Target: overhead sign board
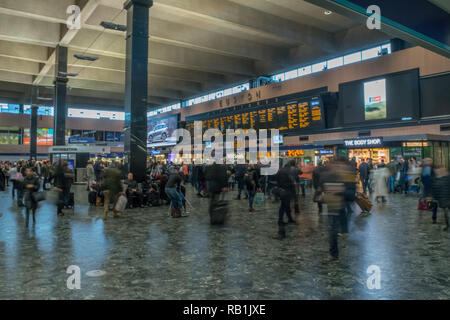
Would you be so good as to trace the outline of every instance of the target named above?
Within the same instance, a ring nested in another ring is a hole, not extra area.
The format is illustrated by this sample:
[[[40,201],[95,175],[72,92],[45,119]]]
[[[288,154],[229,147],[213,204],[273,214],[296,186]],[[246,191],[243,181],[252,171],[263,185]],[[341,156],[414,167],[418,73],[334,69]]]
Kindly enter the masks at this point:
[[[109,154],[111,148],[107,146],[96,146],[73,145],[69,146],[50,146],[48,152],[51,153],[87,153],[94,154],[98,153],[105,154]]]

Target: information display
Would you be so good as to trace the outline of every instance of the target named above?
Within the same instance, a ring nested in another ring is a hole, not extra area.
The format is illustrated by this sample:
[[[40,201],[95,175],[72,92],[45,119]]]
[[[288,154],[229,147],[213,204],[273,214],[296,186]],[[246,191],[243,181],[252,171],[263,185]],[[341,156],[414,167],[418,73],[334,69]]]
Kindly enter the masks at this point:
[[[268,129],[266,130],[275,129],[282,131],[320,130],[324,128],[323,110],[321,101],[319,97],[313,97],[311,98],[294,101],[256,108],[256,107],[235,111],[225,115],[212,118],[202,121],[203,130],[214,128],[223,130],[228,129]],[[193,122],[188,122],[185,127],[189,130],[193,130]]]

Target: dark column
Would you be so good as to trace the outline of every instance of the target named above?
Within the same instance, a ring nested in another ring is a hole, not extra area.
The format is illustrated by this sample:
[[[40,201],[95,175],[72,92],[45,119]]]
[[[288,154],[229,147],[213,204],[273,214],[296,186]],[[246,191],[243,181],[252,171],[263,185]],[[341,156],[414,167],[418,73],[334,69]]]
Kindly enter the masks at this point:
[[[37,96],[37,87],[33,86],[31,92],[30,103],[31,107],[30,124],[30,160],[32,159],[36,159],[37,157],[37,125],[38,105],[36,104]]]
[[[149,9],[154,2],[150,0],[128,0],[123,7],[127,10],[126,64],[125,110],[125,122],[124,127],[125,133],[124,150],[128,159],[129,171],[133,173],[134,177],[137,181],[141,181],[145,178],[147,149],[147,105],[148,75]]]
[[[68,51],[67,47],[56,46],[56,52],[55,77],[55,90],[54,99],[55,103],[54,110],[54,145],[60,146],[65,144],[66,118],[67,114],[66,105],[66,100],[67,84],[68,80],[65,74],[67,71],[67,59]]]
[[[38,106],[36,105],[32,105],[31,108],[31,113],[30,134],[30,160],[35,159],[36,161],[37,157],[37,124],[38,110]]]

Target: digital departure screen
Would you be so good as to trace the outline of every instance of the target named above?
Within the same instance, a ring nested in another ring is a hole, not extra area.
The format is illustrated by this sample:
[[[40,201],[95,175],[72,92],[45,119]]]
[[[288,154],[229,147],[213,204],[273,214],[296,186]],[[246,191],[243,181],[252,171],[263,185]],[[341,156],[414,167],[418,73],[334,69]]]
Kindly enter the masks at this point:
[[[320,97],[313,97],[311,98],[285,102],[259,108],[255,107],[236,111],[231,111],[225,115],[221,116],[217,116],[203,121],[203,130],[214,128],[221,129],[223,133],[225,129],[269,129],[277,129],[281,131],[301,131],[306,130],[311,131],[320,130],[324,128],[324,121],[322,103]],[[193,125],[188,127],[193,128]]]

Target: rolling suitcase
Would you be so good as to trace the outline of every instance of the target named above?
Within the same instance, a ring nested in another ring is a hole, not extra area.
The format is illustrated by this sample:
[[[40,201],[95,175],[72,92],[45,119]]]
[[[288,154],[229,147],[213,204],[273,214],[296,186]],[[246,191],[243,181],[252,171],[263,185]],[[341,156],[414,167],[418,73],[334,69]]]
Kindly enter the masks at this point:
[[[358,192],[357,195],[355,202],[356,202],[363,212],[365,212],[369,213],[373,205],[369,198],[363,193]]]
[[[97,193],[96,191],[91,191],[90,193],[89,191],[88,197],[88,201],[90,205],[96,205]]]

